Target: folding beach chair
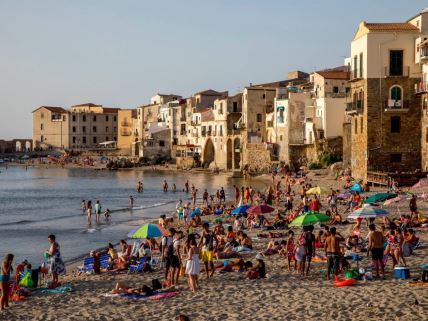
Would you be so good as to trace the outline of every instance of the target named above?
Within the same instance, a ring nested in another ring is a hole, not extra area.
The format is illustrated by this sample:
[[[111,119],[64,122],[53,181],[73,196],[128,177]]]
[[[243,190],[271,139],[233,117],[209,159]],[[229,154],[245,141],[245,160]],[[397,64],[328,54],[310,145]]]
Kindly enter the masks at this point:
[[[100,269],[108,269],[110,265],[110,255],[107,253],[103,254],[102,254],[99,259],[100,261]]]
[[[145,264],[147,261],[147,257],[143,257],[137,265],[130,265],[129,268],[129,273],[135,273],[142,272]]]

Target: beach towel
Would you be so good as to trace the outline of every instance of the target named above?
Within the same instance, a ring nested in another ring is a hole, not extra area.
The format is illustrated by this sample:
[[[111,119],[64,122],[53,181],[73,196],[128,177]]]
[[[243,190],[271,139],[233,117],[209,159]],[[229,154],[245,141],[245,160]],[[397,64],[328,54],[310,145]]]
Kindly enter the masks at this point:
[[[176,292],[171,292],[159,293],[152,296],[148,297],[149,300],[156,300],[154,301],[160,300],[166,298],[174,297],[175,296],[179,294],[179,292],[175,291]]]
[[[45,288],[40,288],[39,291],[44,294],[62,294],[72,292],[75,290],[71,284],[66,284],[64,285],[63,285],[53,289]]]

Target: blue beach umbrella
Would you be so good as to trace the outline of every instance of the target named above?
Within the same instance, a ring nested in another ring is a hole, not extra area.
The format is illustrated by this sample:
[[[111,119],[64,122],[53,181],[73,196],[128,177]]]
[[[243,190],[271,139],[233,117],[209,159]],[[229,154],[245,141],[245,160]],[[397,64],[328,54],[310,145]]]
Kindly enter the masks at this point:
[[[363,192],[363,190],[362,186],[358,183],[354,184],[350,189],[350,191],[354,192],[358,192],[359,193]]]
[[[234,215],[245,214],[247,212],[248,208],[252,207],[249,205],[242,205],[238,207],[231,211],[233,212],[230,212]]]

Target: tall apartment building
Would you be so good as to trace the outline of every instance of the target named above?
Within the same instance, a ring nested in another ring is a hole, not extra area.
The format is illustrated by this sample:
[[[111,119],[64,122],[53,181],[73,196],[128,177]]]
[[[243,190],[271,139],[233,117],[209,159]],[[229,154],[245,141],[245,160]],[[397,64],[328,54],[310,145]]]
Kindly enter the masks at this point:
[[[351,68],[350,81],[352,104],[347,108],[347,112],[351,117],[351,169],[354,177],[367,180],[373,171],[389,172],[404,171],[413,171],[420,168],[421,160],[421,114],[420,101],[414,93],[414,89],[420,78],[419,66],[415,62],[415,55],[414,44],[420,33],[422,28],[426,28],[427,13],[422,13],[416,17],[404,23],[373,23],[361,22],[351,44]]]
[[[43,149],[78,149],[99,148],[101,143],[110,142],[112,145],[116,145],[117,137],[117,120],[118,108],[109,108],[98,105],[89,103],[72,106],[68,111],[61,107],[55,107],[43,106],[33,111],[33,144],[34,148]]]

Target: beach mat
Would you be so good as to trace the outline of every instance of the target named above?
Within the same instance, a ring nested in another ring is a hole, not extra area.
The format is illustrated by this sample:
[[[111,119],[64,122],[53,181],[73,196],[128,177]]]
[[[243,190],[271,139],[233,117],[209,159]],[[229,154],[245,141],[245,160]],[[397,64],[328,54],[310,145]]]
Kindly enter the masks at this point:
[[[52,289],[47,288],[43,288],[39,289],[40,292],[44,294],[62,294],[72,292],[75,290],[71,284],[66,284],[59,287]]]

